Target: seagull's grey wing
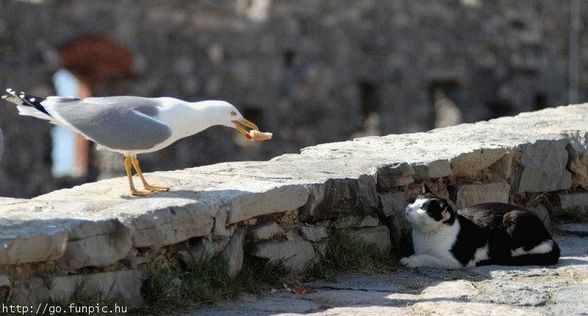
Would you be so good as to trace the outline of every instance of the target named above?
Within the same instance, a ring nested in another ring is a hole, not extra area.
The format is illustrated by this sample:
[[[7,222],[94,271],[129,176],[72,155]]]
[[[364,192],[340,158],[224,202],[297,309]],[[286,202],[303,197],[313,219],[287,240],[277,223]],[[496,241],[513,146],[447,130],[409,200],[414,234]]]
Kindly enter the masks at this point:
[[[149,149],[171,137],[172,131],[170,127],[157,119],[159,102],[155,99],[126,96],[118,97],[88,98],[81,100],[67,100],[59,99],[47,100],[44,106],[55,116],[67,123],[90,139],[107,148],[121,150],[142,150]]]

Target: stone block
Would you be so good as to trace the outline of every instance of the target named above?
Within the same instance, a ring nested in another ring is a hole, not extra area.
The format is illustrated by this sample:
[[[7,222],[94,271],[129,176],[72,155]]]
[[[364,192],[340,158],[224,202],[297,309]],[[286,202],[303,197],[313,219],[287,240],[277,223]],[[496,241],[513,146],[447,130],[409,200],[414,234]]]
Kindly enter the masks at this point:
[[[54,233],[42,233],[23,238],[13,239],[15,236],[10,239],[0,241],[0,265],[6,265],[39,262],[50,261],[60,258],[65,252],[67,246],[68,234],[66,231],[58,231]],[[34,229],[34,225],[30,228]]]
[[[228,237],[224,239],[210,240],[206,238],[197,238],[199,239],[191,240],[188,244],[188,252],[190,260],[206,260],[221,252],[226,246],[229,241]]]
[[[65,253],[57,262],[61,269],[68,270],[75,270],[84,267],[104,267],[115,263],[126,256],[132,248],[132,231],[117,220],[108,220],[110,221],[90,222],[84,223],[72,229]],[[88,234],[91,231],[92,235]]]
[[[333,220],[331,224],[331,228],[336,229],[344,229],[348,228],[359,227],[358,226],[362,219],[362,217],[358,216],[351,215],[349,216],[342,216]]]
[[[244,253],[244,242],[246,233],[246,229],[242,228],[237,230],[231,238],[224,250],[223,249],[222,255],[226,270],[230,277],[235,277],[241,271],[243,263]]]
[[[264,240],[282,236],[285,234],[285,230],[278,224],[274,222],[268,222],[253,228],[251,231],[251,236],[254,241]]]
[[[378,218],[371,216],[366,216],[356,225],[359,227],[374,227],[380,225],[380,222]]]
[[[227,227],[227,220],[228,212],[227,207],[221,206],[218,211],[214,219],[213,238],[220,237],[229,237],[233,234],[234,230],[234,226]]]
[[[405,194],[402,192],[389,192],[387,193],[381,193],[379,194],[382,205],[382,210],[385,217],[391,216],[395,213],[404,209],[406,201]]]
[[[567,234],[569,234],[584,237],[588,237],[588,224],[586,223],[567,223],[569,224],[564,224],[558,225],[558,229],[559,229]]]
[[[582,211],[588,212],[588,192],[578,192],[576,193],[562,193],[558,195],[560,205],[559,205],[562,210],[578,209],[578,211]]]
[[[314,242],[321,240],[328,237],[328,232],[326,227],[306,224],[305,225],[304,223],[299,226],[301,234],[303,238],[303,239]]]
[[[518,149],[520,156],[515,167],[513,183],[513,192],[547,192],[570,189],[572,183],[572,177],[570,172],[565,169],[568,163],[568,154],[566,147],[569,141],[566,139],[558,140],[539,140],[534,143],[520,145]]]
[[[56,301],[69,302],[73,294],[77,291],[83,291],[90,295],[100,295],[106,299],[132,308],[144,306],[144,302],[141,291],[143,272],[135,270],[126,270],[122,271],[118,271],[79,275],[55,276],[43,278],[36,277],[23,280],[14,281],[12,303],[23,305],[33,305],[44,302],[51,301]]]
[[[390,233],[387,227],[383,225],[382,226],[363,228],[351,232],[351,234],[369,243],[373,243],[380,249],[385,251],[390,250],[392,245],[390,237]]]
[[[396,187],[406,185],[414,182],[415,171],[409,163],[403,162],[403,163],[381,166],[376,167],[376,182],[377,188],[379,192],[384,192],[388,190],[392,189]]]
[[[568,152],[569,156],[568,168],[572,173],[572,188],[582,187],[583,188],[588,188],[588,150],[582,149],[577,149],[573,147],[570,143],[566,148]]]
[[[231,203],[231,209],[228,218],[228,224],[236,223],[257,216],[294,210],[306,204],[309,197],[309,192],[304,186],[298,185],[285,185],[265,192],[253,193],[241,195],[234,198]]]
[[[138,248],[145,247],[160,247],[178,243],[194,237],[207,236],[211,234],[214,224],[214,220],[213,216],[217,213],[209,206],[200,202],[195,202],[179,206],[173,206],[157,210],[144,213],[130,220],[135,229],[133,236],[133,246]]]
[[[375,183],[372,177],[367,175],[361,175],[358,180],[352,179],[331,179],[323,184],[309,186],[311,197],[300,213],[301,220],[306,221],[313,221],[343,216],[352,212],[355,214],[370,214],[378,209],[378,202]]]
[[[467,207],[482,203],[494,202],[507,203],[509,199],[510,184],[506,183],[487,183],[485,184],[468,184],[454,185],[449,187],[450,198],[454,202],[457,209],[461,209]]]
[[[273,240],[260,243],[255,245],[250,253],[253,256],[274,260],[283,260],[284,264],[295,271],[300,272],[312,262],[318,258],[311,243],[304,240],[285,240],[277,241]]]
[[[483,170],[493,165],[507,154],[508,150],[504,148],[483,148],[460,154],[451,160],[451,169],[454,176],[461,177],[475,177]]]
[[[417,164],[412,166],[415,172],[414,177],[415,180],[424,180],[434,178],[439,178],[449,176],[451,173],[451,166],[448,160],[444,159],[440,159],[442,160],[437,160],[423,164]]]

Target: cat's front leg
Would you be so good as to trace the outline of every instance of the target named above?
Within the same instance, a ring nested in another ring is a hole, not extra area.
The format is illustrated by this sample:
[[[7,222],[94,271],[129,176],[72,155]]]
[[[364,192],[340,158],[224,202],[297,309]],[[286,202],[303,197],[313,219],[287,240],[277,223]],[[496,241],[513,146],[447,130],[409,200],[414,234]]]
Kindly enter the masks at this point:
[[[410,268],[421,267],[427,266],[428,267],[449,268],[447,264],[444,264],[442,260],[430,255],[424,254],[416,255],[416,254],[409,257],[405,257],[400,260],[401,264]]]

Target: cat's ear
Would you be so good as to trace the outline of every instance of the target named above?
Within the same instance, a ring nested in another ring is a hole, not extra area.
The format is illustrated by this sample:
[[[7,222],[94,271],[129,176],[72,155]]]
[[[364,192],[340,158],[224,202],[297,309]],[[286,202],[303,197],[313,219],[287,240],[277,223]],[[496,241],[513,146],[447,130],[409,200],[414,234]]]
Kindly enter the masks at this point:
[[[446,199],[440,199],[439,202],[439,206],[442,210],[441,214],[442,216],[442,221],[446,221],[450,219],[451,217],[451,207]]]

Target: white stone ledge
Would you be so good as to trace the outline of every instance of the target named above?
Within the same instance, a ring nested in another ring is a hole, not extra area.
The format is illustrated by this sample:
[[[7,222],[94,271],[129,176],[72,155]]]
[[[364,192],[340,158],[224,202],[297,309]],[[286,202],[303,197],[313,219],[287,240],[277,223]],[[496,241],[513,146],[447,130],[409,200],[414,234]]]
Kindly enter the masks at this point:
[[[463,177],[476,179],[489,170],[504,183],[509,183],[511,192],[536,192],[565,190],[571,188],[572,174],[565,169],[568,161],[567,143],[572,143],[577,150],[586,150],[588,130],[588,105],[572,105],[471,124],[467,124],[420,133],[361,138],[350,141],[324,144],[302,149],[301,153],[284,155],[268,161],[224,163],[177,171],[157,172],[147,175],[152,181],[170,186],[172,191],[147,197],[128,197],[126,179],[122,177],[86,184],[70,189],[56,191],[29,200],[0,198],[0,266],[56,260],[63,268],[76,269],[86,266],[106,266],[120,260],[131,248],[160,247],[177,243],[196,237],[231,233],[227,227],[257,216],[301,209],[308,219],[333,216],[352,208],[379,208],[377,191],[392,191],[396,187],[432,177]],[[89,251],[81,251],[82,247],[92,247],[106,255],[97,258]]]

